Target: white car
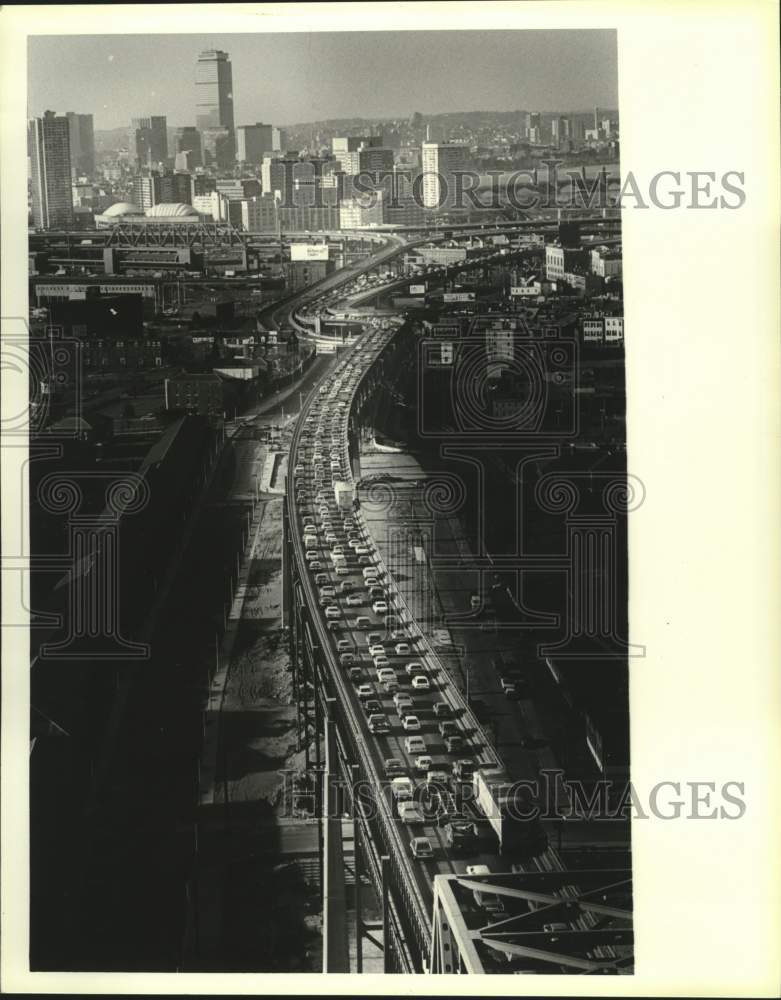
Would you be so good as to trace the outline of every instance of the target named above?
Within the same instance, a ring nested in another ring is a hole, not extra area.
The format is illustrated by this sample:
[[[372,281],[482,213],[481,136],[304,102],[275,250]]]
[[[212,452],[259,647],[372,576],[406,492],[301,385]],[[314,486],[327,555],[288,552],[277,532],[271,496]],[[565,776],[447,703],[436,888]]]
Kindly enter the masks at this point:
[[[410,652],[410,648],[409,644],[404,642],[400,642],[395,645],[395,651],[397,655],[408,655]]]
[[[358,698],[362,700],[368,700],[374,696],[374,692],[372,686],[368,684],[362,684],[358,686],[357,691]]]
[[[421,754],[426,752],[426,745],[424,739],[420,736],[407,736],[404,741],[405,749],[408,754]]]
[[[425,817],[418,804],[411,801],[399,801],[397,807],[400,820],[406,824],[421,824],[425,822]]]
[[[346,598],[346,602],[347,606],[352,607],[360,607],[364,603],[363,599],[360,595],[354,594],[348,594]]]
[[[393,699],[394,703],[397,708],[404,706],[411,706],[413,703],[411,696],[404,692],[398,692]]]
[[[374,643],[369,646],[369,653],[372,657],[385,655],[385,650],[384,646],[380,643]]]
[[[353,650],[353,645],[350,640],[344,639],[339,639],[336,647],[338,652],[345,652]]]
[[[411,800],[413,793],[413,784],[410,778],[406,776],[400,776],[392,778],[390,787],[393,798],[397,801]],[[402,766],[402,762],[397,762]]]
[[[321,587],[321,597],[335,597],[335,590],[333,586],[326,584]]]
[[[388,607],[386,601],[375,600],[372,605],[372,609],[376,615],[385,615],[388,611]]]
[[[345,575],[349,575],[350,571],[346,565],[336,565],[334,568],[335,573],[341,576]]]
[[[416,769],[423,772],[427,772],[431,769],[433,762],[431,757],[427,755],[416,756],[415,765]]]
[[[305,558],[310,561],[318,559],[319,554],[317,550],[312,549],[308,549],[305,553]]]
[[[419,673],[425,670],[424,664],[419,661],[410,661],[406,666],[406,673],[411,676],[417,672]]]
[[[402,726],[407,731],[419,731],[421,728],[421,724],[419,718],[415,715],[407,715],[402,718]]]
[[[428,678],[422,675],[418,675],[412,678],[412,689],[420,691],[426,691],[430,690],[430,684]]]
[[[335,606],[330,606],[325,609],[325,614],[327,619],[334,620],[341,618],[342,616],[341,610]]]

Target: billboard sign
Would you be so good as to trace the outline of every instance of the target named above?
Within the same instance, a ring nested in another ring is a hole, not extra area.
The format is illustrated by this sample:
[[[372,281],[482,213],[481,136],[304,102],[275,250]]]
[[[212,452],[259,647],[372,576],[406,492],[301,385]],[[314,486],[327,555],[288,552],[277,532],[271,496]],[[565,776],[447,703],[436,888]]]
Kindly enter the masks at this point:
[[[302,261],[327,261],[329,258],[329,248],[328,244],[322,243],[315,244],[303,243],[292,243],[290,246],[290,255],[291,262]]]
[[[457,293],[443,293],[443,302],[475,302],[475,292],[459,292]]]
[[[425,284],[414,284],[409,286],[409,291],[410,295],[421,295],[425,293],[426,289]]]

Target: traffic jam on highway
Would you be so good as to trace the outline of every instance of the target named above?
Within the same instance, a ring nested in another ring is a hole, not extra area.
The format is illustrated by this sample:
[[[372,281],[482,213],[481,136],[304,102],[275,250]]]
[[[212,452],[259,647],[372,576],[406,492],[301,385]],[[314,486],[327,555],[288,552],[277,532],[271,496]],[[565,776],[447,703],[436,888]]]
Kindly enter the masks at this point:
[[[362,517],[350,466],[347,429],[353,397],[359,381],[394,333],[391,320],[365,334],[336,365],[306,410],[291,465],[298,525],[305,563],[332,646],[332,661],[348,682],[346,687],[364,727],[367,744],[376,750],[378,772],[386,779],[382,791],[391,805],[412,859],[421,859],[427,876],[457,872],[477,875],[509,869],[509,856],[527,861],[543,854],[548,841],[540,823],[508,808],[506,777],[492,749],[409,612],[383,562]]]

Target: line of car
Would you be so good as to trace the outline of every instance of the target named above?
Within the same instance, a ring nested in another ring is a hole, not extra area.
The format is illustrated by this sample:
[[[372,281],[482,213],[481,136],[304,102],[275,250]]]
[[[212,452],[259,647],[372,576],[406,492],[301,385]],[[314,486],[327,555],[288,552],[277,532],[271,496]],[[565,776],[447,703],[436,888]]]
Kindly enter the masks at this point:
[[[369,334],[335,369],[308,409],[299,439],[293,472],[296,503],[307,564],[318,593],[318,600],[341,667],[345,670],[364,713],[368,732],[376,737],[399,738],[406,760],[393,755],[383,761],[400,821],[406,824],[424,822],[422,810],[406,805],[400,812],[398,806],[407,802],[407,796],[397,799],[392,782],[403,777],[415,791],[419,779],[425,787],[446,790],[453,784],[470,778],[476,764],[471,755],[477,750],[454,717],[438,668],[416,650],[422,636],[413,622],[404,622],[395,607],[395,586],[389,578],[355,501],[348,504],[340,487],[351,481],[346,430],[350,401],[366,365],[372,362],[387,341],[386,327]],[[409,852],[416,858],[432,857],[434,847],[427,849],[422,836],[409,841]],[[353,608],[360,612],[354,619],[347,616]]]

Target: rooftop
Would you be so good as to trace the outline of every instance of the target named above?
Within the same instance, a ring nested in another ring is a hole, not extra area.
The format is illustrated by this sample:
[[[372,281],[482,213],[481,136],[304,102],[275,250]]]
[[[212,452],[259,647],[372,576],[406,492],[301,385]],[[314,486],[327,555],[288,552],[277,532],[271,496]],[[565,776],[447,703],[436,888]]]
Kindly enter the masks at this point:
[[[144,214],[149,218],[173,218],[191,216],[198,216],[199,213],[190,205],[182,203],[160,203],[146,210]]]

